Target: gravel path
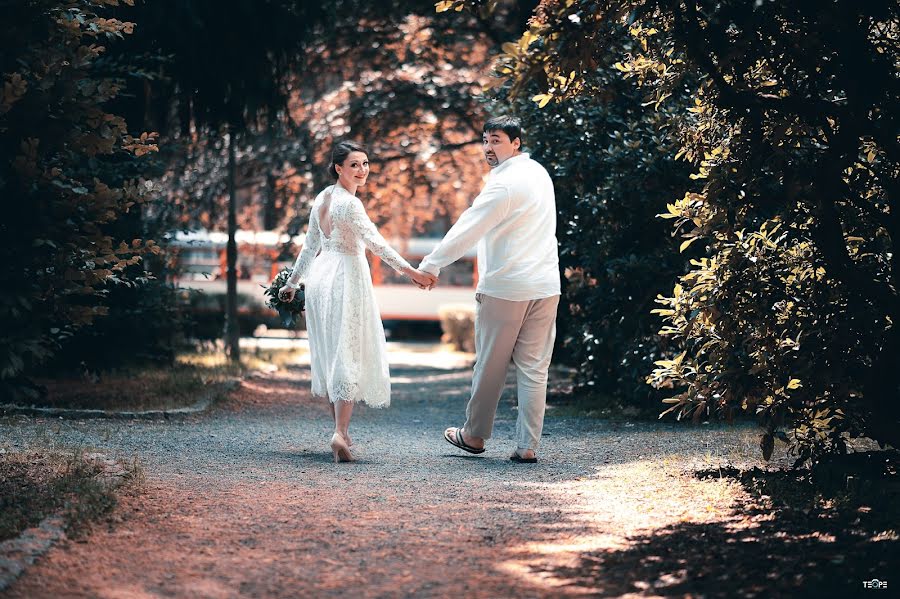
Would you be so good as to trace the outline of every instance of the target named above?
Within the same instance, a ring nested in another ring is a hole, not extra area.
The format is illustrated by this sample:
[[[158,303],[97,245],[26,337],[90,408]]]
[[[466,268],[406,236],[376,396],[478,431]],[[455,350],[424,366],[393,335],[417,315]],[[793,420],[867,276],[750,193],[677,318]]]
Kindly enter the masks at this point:
[[[498,412],[495,436],[483,456],[464,456],[441,439],[444,427],[461,424],[472,370],[458,355],[392,353],[393,405],[389,410],[356,409],[351,430],[359,462],[333,465],[328,445],[331,423],[326,404],[308,397],[309,371],[304,365],[246,379],[228,400],[206,415],[167,421],[69,421],[19,417],[0,418],[0,434],[19,449],[35,443],[85,446],[128,459],[137,457],[146,472],[146,482],[126,492],[116,512],[81,543],[65,542],[52,550],[9,589],[8,597],[548,597],[575,595],[610,596],[662,593],[684,582],[687,570],[677,565],[637,577],[633,568],[584,575],[584,556],[627,551],[635,538],[678,525],[736,527],[744,518],[734,510],[744,491],[729,479],[698,479],[687,474],[688,469],[744,460],[754,451],[752,429],[683,426],[577,419],[550,408],[537,466],[509,463],[515,419],[514,392],[508,387]]]

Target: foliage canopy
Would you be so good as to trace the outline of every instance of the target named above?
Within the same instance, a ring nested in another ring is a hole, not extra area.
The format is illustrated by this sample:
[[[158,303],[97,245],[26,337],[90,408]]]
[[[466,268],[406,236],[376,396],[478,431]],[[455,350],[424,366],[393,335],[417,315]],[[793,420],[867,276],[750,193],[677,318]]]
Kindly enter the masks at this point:
[[[4,324],[0,340],[0,385],[5,395],[28,391],[21,383],[24,372],[50,357],[61,341],[109,310],[99,299],[108,294],[110,285],[135,285],[144,275],[140,266],[141,256],[161,251],[154,241],[115,237],[115,224],[144,201],[151,188],[131,173],[131,164],[156,148],[154,132],[130,136],[124,118],[103,108],[116,97],[124,83],[110,74],[102,59],[107,45],[133,32],[133,23],[101,16],[102,9],[119,4],[116,0],[60,2],[45,0],[10,5],[0,28],[0,76],[4,82],[0,99],[0,196],[4,198],[2,232],[0,318]]]
[[[658,299],[665,325],[660,332],[683,344],[683,351],[671,360],[660,360],[648,379],[654,386],[673,389],[670,410],[680,417],[732,416],[741,411],[757,415],[764,427],[760,449],[768,459],[776,436],[790,441],[801,462],[829,451],[844,452],[855,437],[866,436],[897,447],[900,434],[897,367],[900,363],[900,257],[895,249],[900,233],[900,148],[897,104],[900,25],[897,2],[760,2],[696,0],[570,0],[543,2],[519,42],[505,47],[498,70],[511,81],[512,94],[521,94],[535,81],[541,90],[532,99],[540,105],[603,92],[592,75],[611,47],[609,23],[627,26],[637,45],[619,57],[615,67],[642,87],[651,106],[661,107],[686,89],[694,102],[672,122],[681,137],[676,157],[692,165],[694,186],[670,202],[662,217],[671,220],[682,238],[681,250],[696,257],[671,293]],[[438,8],[483,8],[483,2],[453,1]]]

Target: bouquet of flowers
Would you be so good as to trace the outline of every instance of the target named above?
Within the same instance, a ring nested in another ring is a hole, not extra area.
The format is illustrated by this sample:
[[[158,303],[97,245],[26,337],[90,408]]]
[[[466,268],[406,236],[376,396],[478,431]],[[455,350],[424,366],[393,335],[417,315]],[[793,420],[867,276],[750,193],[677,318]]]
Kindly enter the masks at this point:
[[[269,286],[265,289],[264,293],[268,298],[265,304],[278,312],[285,327],[290,328],[299,321],[301,313],[305,310],[305,299],[304,286],[301,284],[294,294],[294,299],[290,302],[286,302],[279,297],[279,291],[287,282],[291,274],[291,268],[285,268],[278,274]]]

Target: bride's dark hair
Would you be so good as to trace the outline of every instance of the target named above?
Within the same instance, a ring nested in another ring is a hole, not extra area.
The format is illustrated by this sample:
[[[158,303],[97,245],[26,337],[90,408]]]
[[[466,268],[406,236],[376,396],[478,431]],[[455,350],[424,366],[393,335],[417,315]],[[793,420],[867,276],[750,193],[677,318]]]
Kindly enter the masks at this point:
[[[336,143],[332,149],[331,162],[328,169],[330,174],[337,180],[338,176],[335,166],[343,163],[350,153],[355,151],[364,153],[368,156],[368,150],[363,144],[350,140],[344,140]]]

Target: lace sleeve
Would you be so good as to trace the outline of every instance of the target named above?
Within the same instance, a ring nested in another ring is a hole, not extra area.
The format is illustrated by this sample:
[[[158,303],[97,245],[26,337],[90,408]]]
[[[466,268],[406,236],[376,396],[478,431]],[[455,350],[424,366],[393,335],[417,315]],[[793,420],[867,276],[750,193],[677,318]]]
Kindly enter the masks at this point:
[[[410,264],[395,251],[384,239],[366,213],[360,201],[356,199],[352,203],[349,211],[348,220],[355,233],[363,240],[368,249],[378,256],[394,269],[399,272],[406,268],[411,268]]]
[[[317,211],[312,209],[306,237],[304,241],[303,248],[295,262],[290,276],[287,283],[288,286],[295,288],[299,287],[299,283],[301,278],[305,277],[313,260],[316,256],[321,248],[321,233],[318,221]]]

